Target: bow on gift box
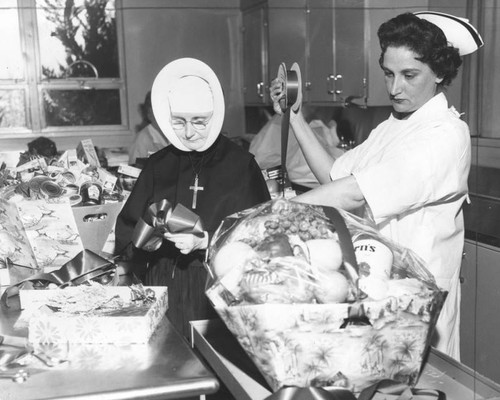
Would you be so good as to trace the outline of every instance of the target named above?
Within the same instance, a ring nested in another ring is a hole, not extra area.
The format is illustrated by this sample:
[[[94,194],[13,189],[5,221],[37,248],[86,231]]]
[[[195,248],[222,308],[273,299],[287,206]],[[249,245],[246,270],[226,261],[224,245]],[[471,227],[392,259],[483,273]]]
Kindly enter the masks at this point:
[[[132,240],[133,245],[137,248],[140,248],[150,252],[155,251],[161,246],[164,233],[189,233],[202,237],[204,234],[204,229],[200,217],[184,206],[179,203],[174,207],[168,200],[164,199],[149,206],[144,215],[137,223],[134,229]]]

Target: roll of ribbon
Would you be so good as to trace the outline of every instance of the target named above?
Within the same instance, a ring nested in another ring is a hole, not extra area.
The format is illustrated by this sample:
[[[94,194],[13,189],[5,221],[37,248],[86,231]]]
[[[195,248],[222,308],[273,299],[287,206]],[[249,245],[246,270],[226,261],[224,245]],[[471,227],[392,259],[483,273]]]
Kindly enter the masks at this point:
[[[59,197],[62,195],[63,191],[61,187],[58,184],[51,180],[46,180],[48,181],[43,181],[40,185],[40,192],[44,195],[50,198]]]
[[[298,113],[300,109],[302,101],[302,85],[300,69],[299,65],[296,63],[293,64],[291,70],[287,71],[286,66],[283,62],[278,69],[277,80],[281,82],[283,87],[282,96],[279,101],[279,104],[283,114],[281,125],[281,166],[282,172],[281,191],[284,198],[286,188],[289,184],[288,176],[286,168],[287,151],[290,119],[290,112]]]

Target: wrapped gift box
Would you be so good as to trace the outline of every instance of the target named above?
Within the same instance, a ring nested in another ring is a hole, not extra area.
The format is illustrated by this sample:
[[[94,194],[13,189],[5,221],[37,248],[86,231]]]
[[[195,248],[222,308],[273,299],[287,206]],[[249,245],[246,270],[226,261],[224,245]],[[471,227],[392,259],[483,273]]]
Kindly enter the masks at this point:
[[[168,307],[167,287],[157,287],[151,288],[155,293],[155,300],[146,306],[135,307],[125,307],[121,310],[111,313],[91,315],[54,311],[46,305],[51,297],[55,295],[55,290],[72,290],[72,286],[65,289],[43,290],[20,290],[21,305],[28,318],[29,339],[30,343],[112,343],[117,344],[140,343],[146,343],[149,339],[165,314]],[[130,287],[111,286],[104,289],[112,296],[118,295],[127,304],[131,303],[131,291]]]

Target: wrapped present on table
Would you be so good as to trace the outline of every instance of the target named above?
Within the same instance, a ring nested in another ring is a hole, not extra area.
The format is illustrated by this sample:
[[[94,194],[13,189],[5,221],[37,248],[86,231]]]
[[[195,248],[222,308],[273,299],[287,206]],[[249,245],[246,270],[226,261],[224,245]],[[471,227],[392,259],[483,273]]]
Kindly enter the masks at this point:
[[[220,316],[256,365],[274,392],[286,386],[307,387],[311,386],[345,388],[356,393],[380,380],[391,379],[410,385],[416,384],[434,327],[446,295],[436,284],[434,279],[417,255],[385,239],[369,223],[348,213],[325,207],[307,205],[282,199],[277,199],[226,218],[219,227],[210,244],[208,263],[213,276],[208,283],[206,293]],[[372,240],[359,245],[358,251],[380,247],[389,249],[393,257],[365,258],[358,264],[352,241]]]

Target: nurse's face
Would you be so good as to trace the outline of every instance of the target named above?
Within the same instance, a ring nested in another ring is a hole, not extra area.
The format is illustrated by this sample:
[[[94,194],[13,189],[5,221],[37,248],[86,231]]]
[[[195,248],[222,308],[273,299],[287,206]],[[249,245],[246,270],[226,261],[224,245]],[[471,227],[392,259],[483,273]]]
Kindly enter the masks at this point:
[[[382,66],[384,72],[386,87],[389,94],[392,105],[395,111],[403,113],[416,111],[436,94],[437,84],[443,81],[430,68],[427,64],[417,60],[418,54],[405,47],[388,47],[384,55]]]

